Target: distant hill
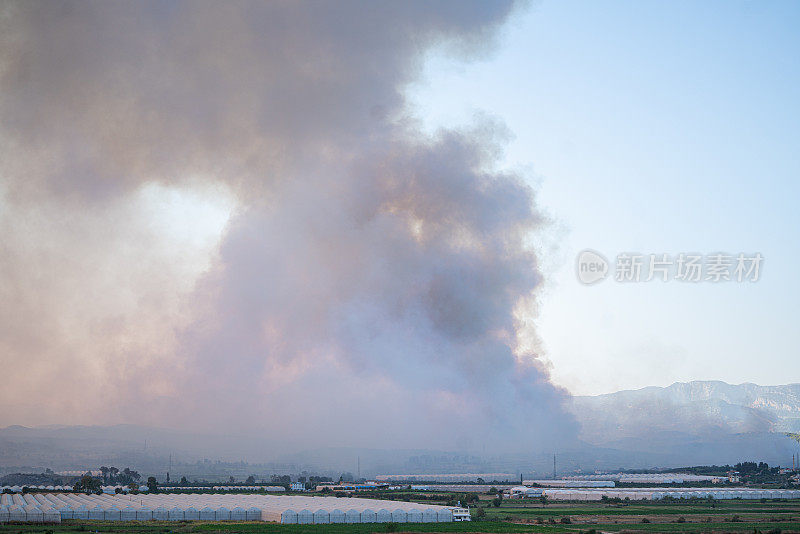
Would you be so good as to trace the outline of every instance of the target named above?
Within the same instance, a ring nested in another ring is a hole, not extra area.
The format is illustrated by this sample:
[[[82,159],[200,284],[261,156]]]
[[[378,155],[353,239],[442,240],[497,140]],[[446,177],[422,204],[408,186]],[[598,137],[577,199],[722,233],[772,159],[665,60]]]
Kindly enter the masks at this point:
[[[592,445],[632,451],[647,451],[665,454],[679,449],[685,454],[702,452],[704,448],[718,456],[742,455],[742,451],[762,452],[766,456],[783,457],[790,446],[785,434],[800,431],[800,384],[761,386],[749,383],[734,385],[719,381],[696,381],[685,383],[675,383],[667,387],[650,387],[594,396],[577,396],[572,398],[570,408],[581,424],[581,438]]]
[[[243,458],[260,459],[268,455],[270,443],[267,439],[256,440],[251,436],[200,434],[178,430],[134,425],[121,424],[106,426],[72,426],[54,425],[31,427],[16,425],[0,428],[0,475],[17,471],[38,472],[46,468],[57,470],[81,470],[89,468],[95,469],[102,465],[129,466],[148,471],[154,470],[163,471],[169,464],[170,455],[185,461],[196,461],[203,458],[226,461],[239,461]]]
[[[143,472],[163,473],[173,457],[176,462],[192,462],[210,457],[190,472],[186,463],[181,468],[186,474],[214,479],[228,475],[247,476],[251,468],[242,462],[239,471],[228,465],[217,465],[215,460],[260,462],[264,474],[290,472],[311,469],[333,472],[356,471],[359,461],[363,473],[414,472],[550,472],[553,452],[558,452],[559,466],[565,470],[668,467],[733,463],[741,461],[765,461],[771,464],[791,465],[791,454],[800,452],[800,445],[786,434],[800,435],[800,384],[761,386],[753,384],[732,385],[717,381],[700,381],[593,396],[574,396],[568,404],[581,426],[580,442],[557,450],[500,455],[487,451],[439,451],[313,447],[281,455],[274,445],[273,436],[200,435],[172,429],[125,425],[103,426],[52,426],[29,428],[15,425],[0,429],[0,473],[41,472],[47,467],[58,470],[95,468],[101,465],[131,466]]]

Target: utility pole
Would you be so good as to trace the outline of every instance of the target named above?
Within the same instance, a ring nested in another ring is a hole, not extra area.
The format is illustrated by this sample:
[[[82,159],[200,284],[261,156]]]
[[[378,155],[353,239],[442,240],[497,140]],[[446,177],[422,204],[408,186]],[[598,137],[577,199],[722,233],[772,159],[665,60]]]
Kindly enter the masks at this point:
[[[557,472],[556,467],[556,454],[554,454],[553,457],[553,478],[555,481]]]
[[[361,479],[360,472],[360,456],[358,456],[357,459],[357,480],[359,480]]]

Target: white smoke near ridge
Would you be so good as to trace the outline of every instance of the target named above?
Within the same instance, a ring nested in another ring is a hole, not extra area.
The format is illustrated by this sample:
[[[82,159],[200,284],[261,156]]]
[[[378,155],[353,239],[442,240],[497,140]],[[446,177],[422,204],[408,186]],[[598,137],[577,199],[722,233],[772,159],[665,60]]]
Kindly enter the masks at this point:
[[[0,15],[0,137],[4,241],[0,269],[0,291],[7,305],[0,314],[0,361],[14,387],[0,394],[9,420],[130,422],[246,432],[293,446],[320,435],[331,445],[470,447],[489,445],[516,451],[541,449],[574,437],[574,422],[561,407],[566,393],[552,385],[538,354],[520,347],[520,310],[533,300],[541,279],[528,238],[542,225],[531,190],[518,175],[497,170],[503,128],[487,120],[462,131],[441,131],[433,139],[418,133],[403,99],[403,88],[417,73],[426,49],[446,45],[465,58],[484,51],[513,6],[506,2],[168,3],[4,3]],[[178,189],[221,187],[236,199],[236,210],[209,265],[173,250],[159,252],[160,237],[131,199],[152,184]],[[21,387],[37,394],[21,399]],[[59,390],[58,401],[43,393]],[[85,402],[100,395],[104,403]]]

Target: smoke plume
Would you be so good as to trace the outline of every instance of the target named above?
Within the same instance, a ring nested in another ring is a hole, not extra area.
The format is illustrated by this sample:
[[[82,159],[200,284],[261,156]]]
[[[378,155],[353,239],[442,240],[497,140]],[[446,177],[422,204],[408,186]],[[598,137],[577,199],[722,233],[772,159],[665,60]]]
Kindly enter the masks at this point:
[[[0,248],[0,364],[4,371],[1,423],[138,423],[232,432],[271,439],[285,449],[314,438],[331,445],[476,448],[484,445],[516,451],[541,449],[573,437],[575,425],[562,408],[565,393],[553,385],[526,327],[541,279],[530,238],[542,225],[532,191],[521,176],[499,169],[505,133],[501,125],[484,118],[460,130],[422,134],[404,98],[404,88],[418,76],[426,51],[442,47],[463,60],[485,52],[515,7],[508,2],[79,2],[0,3]]]

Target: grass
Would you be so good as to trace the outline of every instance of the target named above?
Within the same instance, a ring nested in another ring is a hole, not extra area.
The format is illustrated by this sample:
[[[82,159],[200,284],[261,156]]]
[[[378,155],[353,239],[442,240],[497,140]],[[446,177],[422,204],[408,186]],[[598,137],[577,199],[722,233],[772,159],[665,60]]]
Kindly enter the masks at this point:
[[[728,515],[733,513],[744,514],[771,514],[780,515],[797,513],[800,509],[788,510],[764,509],[748,509],[744,508],[730,509],[702,509],[694,508],[666,509],[636,508],[612,509],[592,508],[576,509],[550,509],[502,508],[487,508],[486,512],[489,517],[498,516],[515,515],[535,517],[550,517],[568,515],[604,515],[608,516],[647,515]]]
[[[94,522],[66,523],[59,525],[42,525],[20,524],[0,526],[0,532],[11,534],[84,534],[96,532],[103,533],[148,534],[189,534],[193,533],[248,534],[262,533],[299,534],[367,534],[389,532],[422,532],[510,533],[539,532],[543,533],[586,532],[733,532],[800,532],[800,522],[740,522],[624,524],[602,523],[587,525],[525,525],[502,522],[478,522],[441,524],[427,523],[396,525],[396,530],[384,524],[322,525],[281,525],[273,523],[162,523],[152,522],[144,523]]]
[[[509,533],[540,532],[558,533],[565,532],[620,532],[772,532],[800,532],[800,521],[784,522],[773,522],[767,521],[755,522],[673,523],[625,524],[604,523],[575,525],[536,525],[489,521],[460,523],[424,523],[396,525],[392,527],[386,524],[314,525],[285,525],[255,522],[244,523],[222,522],[215,523],[133,522],[70,521],[57,525],[10,524],[0,526],[0,532],[7,534],[80,534],[94,533],[155,534],[188,534],[195,533],[244,534],[269,533],[292,534],[367,534],[389,532],[422,532]]]
[[[673,523],[661,524],[657,523],[636,525],[610,524],[604,524],[590,525],[593,530],[608,532],[612,531],[617,532],[621,531],[630,532],[700,532],[704,533],[715,532],[725,533],[734,532],[755,532],[766,533],[772,531],[779,531],[786,533],[800,531],[800,522],[789,523],[781,522],[774,523],[768,522],[740,522],[734,523],[724,522],[710,524],[704,523]]]
[[[763,514],[800,513],[800,501],[780,501],[763,503],[759,502],[731,502],[723,503],[716,501],[713,505],[709,503],[702,503],[628,504],[614,504],[560,503],[543,506],[537,503],[525,504],[510,503],[506,501],[498,508],[490,506],[486,508],[487,514],[524,514],[544,517],[568,514],[591,515],[599,514],[606,515],[647,515],[651,514],[662,515],[708,514],[759,513]]]

